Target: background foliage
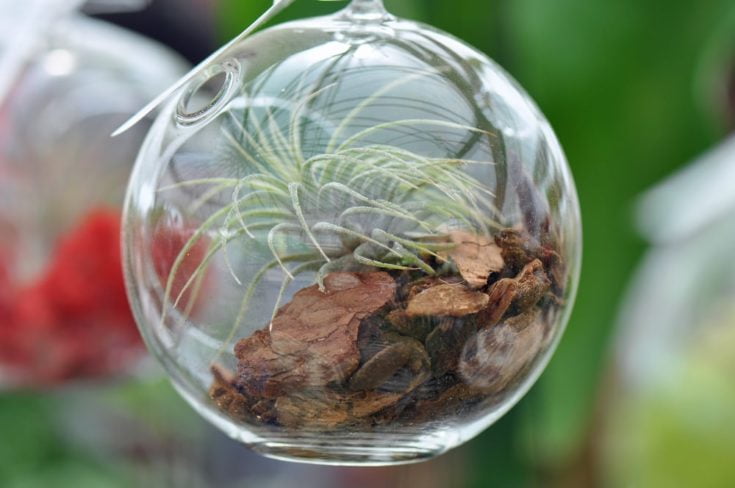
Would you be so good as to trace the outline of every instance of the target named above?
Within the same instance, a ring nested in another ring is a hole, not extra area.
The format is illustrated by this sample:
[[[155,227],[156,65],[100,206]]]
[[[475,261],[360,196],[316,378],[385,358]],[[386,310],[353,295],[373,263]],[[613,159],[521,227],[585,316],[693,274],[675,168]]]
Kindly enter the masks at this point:
[[[604,402],[600,401],[620,296],[644,248],[631,223],[636,195],[721,139],[732,124],[735,60],[735,6],[731,0],[504,0],[385,0],[386,6],[395,14],[424,21],[452,33],[483,50],[514,75],[538,103],[556,131],[566,151],[578,186],[585,227],[585,256],[579,296],[570,326],[558,351],[539,383],[517,408],[445,463],[462,468],[455,479],[464,486],[590,486],[597,481],[588,461],[595,444],[595,412],[604,412]],[[68,446],[54,434],[59,428],[52,420],[56,404],[54,396],[0,394],[0,485],[18,487],[47,486],[127,486],[128,473]],[[221,42],[233,37],[267,7],[271,0],[220,0],[210,4],[216,11],[216,30]],[[333,12],[344,2],[298,1],[279,20]],[[203,51],[201,41],[175,44],[196,59]],[[139,401],[138,410],[158,401],[156,395],[142,396],[131,389],[126,395]],[[179,32],[206,30],[212,27],[187,24]],[[409,483],[419,478],[416,470],[397,478]],[[163,406],[179,403],[167,392]],[[175,23],[176,15],[167,15],[162,22]],[[147,26],[152,34],[158,27]]]

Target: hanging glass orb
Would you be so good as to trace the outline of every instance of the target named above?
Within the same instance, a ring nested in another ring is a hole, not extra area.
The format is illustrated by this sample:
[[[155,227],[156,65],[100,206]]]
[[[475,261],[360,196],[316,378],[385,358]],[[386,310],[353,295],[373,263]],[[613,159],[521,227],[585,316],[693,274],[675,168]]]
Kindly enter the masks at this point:
[[[200,413],[235,438],[272,457],[309,462],[343,464],[391,464],[429,458],[469,440],[498,419],[519,400],[539,376],[559,340],[574,298],[581,250],[579,208],[571,176],[556,136],[532,101],[504,71],[483,54],[443,32],[389,15],[378,0],[357,0],[337,15],[279,25],[237,43],[211,64],[160,114],[141,151],[129,189],[123,253],[134,309],[149,346],[167,368],[180,392]]]
[[[186,67],[173,54],[152,42],[104,23],[70,13],[39,32],[0,105],[0,386],[5,387],[37,387],[118,374],[141,356],[142,346],[126,299],[119,248],[120,219],[125,184],[145,132],[145,125],[117,140],[110,140],[110,133],[145,101],[181,75]],[[20,44],[5,27],[0,35],[0,56],[12,56]],[[3,15],[3,24],[22,24],[24,19]]]

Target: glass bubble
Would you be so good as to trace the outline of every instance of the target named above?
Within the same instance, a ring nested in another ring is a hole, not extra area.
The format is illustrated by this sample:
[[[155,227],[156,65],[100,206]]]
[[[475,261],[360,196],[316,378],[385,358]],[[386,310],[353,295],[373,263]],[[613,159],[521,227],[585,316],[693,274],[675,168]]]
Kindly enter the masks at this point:
[[[113,26],[75,14],[64,15],[45,28],[27,46],[12,35],[12,25],[24,25],[24,16],[3,13],[0,52],[3,57],[16,55],[15,49],[26,49],[6,96],[0,103],[0,386],[5,387],[34,387],[119,374],[142,356],[143,348],[126,298],[119,248],[119,239],[124,189],[146,129],[145,125],[119,139],[111,140],[110,132],[149,98],[184,73],[185,65],[174,54],[146,39]]]
[[[279,25],[236,43],[214,61],[161,112],[142,149],[129,189],[124,226],[124,263],[134,310],[148,344],[168,370],[181,394],[204,416],[237,440],[268,456],[307,462],[341,464],[393,464],[429,458],[469,440],[498,419],[522,397],[544,368],[561,335],[574,298],[581,251],[580,217],[573,180],[557,139],[537,107],[511,77],[487,57],[449,34],[389,15],[378,0],[358,0],[336,15]]]

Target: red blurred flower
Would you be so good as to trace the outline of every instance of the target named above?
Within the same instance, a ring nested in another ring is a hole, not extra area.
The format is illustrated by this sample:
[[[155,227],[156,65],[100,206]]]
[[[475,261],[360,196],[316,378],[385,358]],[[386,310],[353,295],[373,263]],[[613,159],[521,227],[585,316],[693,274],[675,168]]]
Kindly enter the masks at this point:
[[[118,212],[113,210],[98,210],[88,215],[79,226],[61,240],[44,275],[35,284],[14,290],[7,270],[0,260],[0,365],[13,376],[12,381],[31,386],[53,385],[72,380],[102,378],[123,373],[142,352],[142,344],[128,304],[122,271],[119,238],[121,221]],[[156,229],[153,247],[154,267],[164,286],[180,253],[195,231],[160,226]],[[174,300],[203,260],[209,241],[202,239],[193,245],[179,264],[173,282],[171,293]],[[194,313],[200,301],[198,296],[189,304],[193,287],[183,294],[179,309]]]
[[[21,373],[21,381],[37,385],[50,384],[72,379],[93,378],[122,373],[141,352],[141,342],[127,302],[122,272],[119,241],[120,219],[116,211],[99,210],[89,214],[78,228],[61,240],[45,275],[39,281],[12,294],[9,318],[4,324],[5,332],[0,349],[0,361]]]
[[[3,352],[9,342],[11,327],[10,323],[12,314],[13,292],[10,281],[6,255],[0,251],[0,357],[3,357]]]

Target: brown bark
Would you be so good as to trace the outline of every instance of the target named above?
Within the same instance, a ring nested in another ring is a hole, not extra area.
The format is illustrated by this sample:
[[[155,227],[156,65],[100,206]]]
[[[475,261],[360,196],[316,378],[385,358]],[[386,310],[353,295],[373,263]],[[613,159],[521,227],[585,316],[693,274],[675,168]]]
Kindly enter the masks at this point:
[[[360,359],[357,343],[360,324],[363,319],[376,312],[392,300],[395,293],[395,281],[386,272],[371,273],[332,273],[325,278],[325,291],[320,291],[317,285],[299,291],[290,303],[282,308],[275,317],[269,330],[258,331],[252,336],[239,342],[235,349],[238,365],[239,385],[248,393],[256,397],[274,398],[293,391],[325,386],[331,383],[342,383],[357,369]]]
[[[473,288],[481,288],[487,285],[490,275],[501,271],[505,267],[501,249],[492,239],[461,231],[450,232],[450,241],[457,245],[448,255],[456,265],[462,277]]]

